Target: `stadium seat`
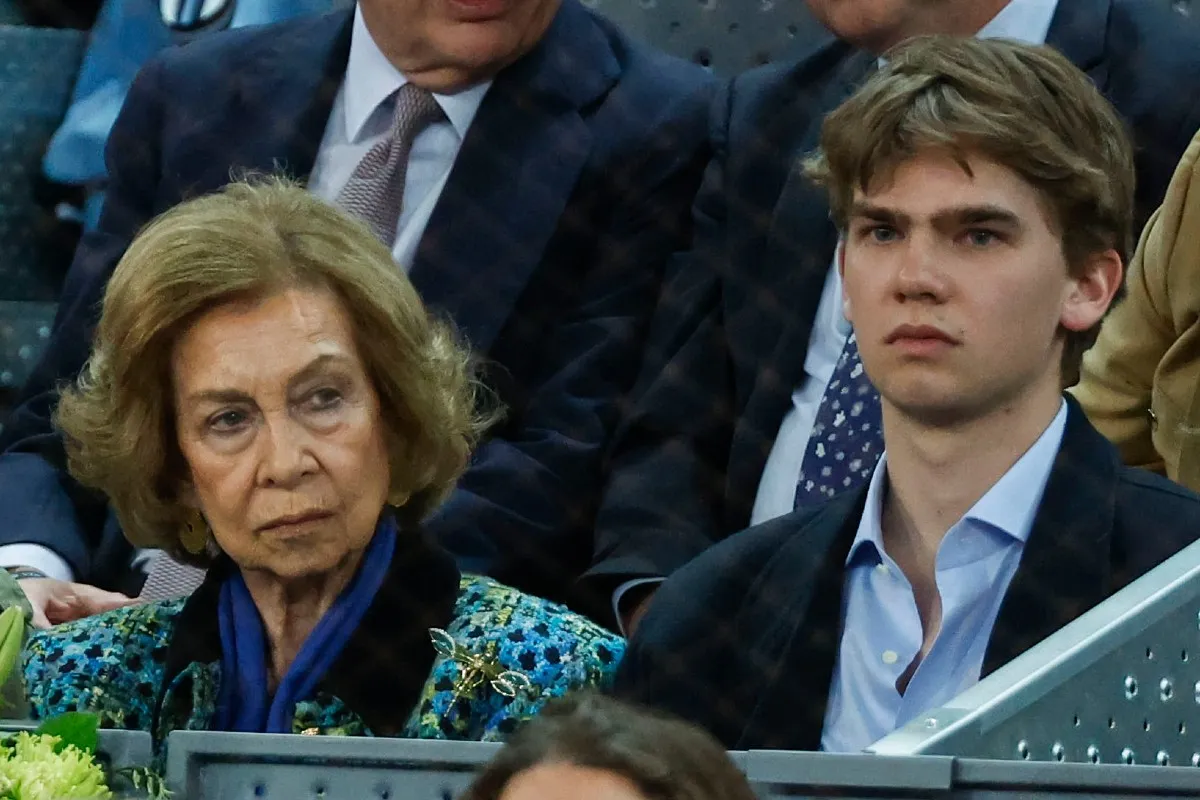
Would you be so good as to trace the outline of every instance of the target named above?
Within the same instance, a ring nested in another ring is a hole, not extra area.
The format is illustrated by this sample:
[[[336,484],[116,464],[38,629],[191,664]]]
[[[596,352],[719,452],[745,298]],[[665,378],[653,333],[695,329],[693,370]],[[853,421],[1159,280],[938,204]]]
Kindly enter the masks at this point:
[[[20,386],[44,344],[43,330],[48,325],[74,245],[74,236],[56,220],[53,209],[37,202],[41,161],[48,141],[64,113],[83,50],[85,35],[78,31],[0,25],[0,148],[0,415],[2,419],[15,388]]]

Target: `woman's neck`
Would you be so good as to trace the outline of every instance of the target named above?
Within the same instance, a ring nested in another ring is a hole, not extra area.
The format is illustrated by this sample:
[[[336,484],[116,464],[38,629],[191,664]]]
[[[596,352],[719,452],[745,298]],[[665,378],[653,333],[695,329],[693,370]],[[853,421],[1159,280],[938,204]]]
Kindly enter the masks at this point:
[[[243,576],[250,594],[262,619],[268,654],[268,677],[273,691],[287,672],[308,637],[354,576],[363,556],[362,550],[350,554],[331,570],[320,574],[291,579],[283,579],[273,573],[253,570],[243,570]]]

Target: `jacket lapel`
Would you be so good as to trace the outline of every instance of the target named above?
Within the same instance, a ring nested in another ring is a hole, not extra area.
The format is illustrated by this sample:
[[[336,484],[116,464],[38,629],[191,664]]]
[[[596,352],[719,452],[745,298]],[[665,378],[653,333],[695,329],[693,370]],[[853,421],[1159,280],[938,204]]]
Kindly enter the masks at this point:
[[[452,557],[417,528],[400,529],[390,573],[349,641],[318,689],[343,701],[348,709],[361,717],[376,736],[396,736],[404,729],[429,678],[436,655],[428,629],[448,627],[452,620],[459,593],[460,575]]]
[[[1061,445],[1044,492],[1017,572],[1007,591],[990,638],[981,674],[988,675],[1105,599],[1114,589],[1114,551],[1112,538],[1117,487],[1121,466],[1112,447],[1088,422],[1077,402],[1068,396],[1068,418]]]
[[[422,238],[410,276],[427,303],[451,316],[474,349],[488,351],[529,279],[543,259],[547,244],[560,224],[569,224],[563,212],[591,152],[592,136],[579,110],[606,92],[618,78],[619,66],[606,39],[577,0],[565,0],[541,44],[497,77],[481,105]]]
[[[874,57],[862,52],[848,54],[840,45],[831,51],[843,60],[832,78],[826,81],[824,90],[807,109],[807,129],[794,141],[792,162],[776,206],[763,259],[765,285],[773,287],[782,304],[777,325],[769,328],[771,340],[759,339],[760,352],[772,354],[760,362],[753,389],[734,435],[726,495],[735,501],[729,504],[728,524],[737,529],[748,523],[754,492],[793,390],[804,380],[804,362],[818,306],[836,246],[838,232],[829,217],[829,207],[823,190],[813,185],[801,172],[801,160],[819,146],[820,130],[825,114],[838,106],[858,86],[873,64]]]
[[[856,533],[867,495],[866,487],[839,496],[816,512],[796,515],[805,521],[769,565],[751,591],[751,599],[743,609],[737,624],[750,631],[745,661],[755,672],[743,678],[763,685],[735,749],[818,749],[840,638],[845,562]],[[734,681],[744,676],[729,676]]]
[[[1060,51],[1089,76],[1102,92],[1106,90],[1108,82],[1108,66],[1105,56],[1105,45],[1112,0],[1062,0],[1058,4],[1047,35],[1047,44]]]
[[[263,38],[262,52],[248,54],[234,74],[223,73],[220,79],[236,81],[237,98],[231,107],[240,118],[232,121],[242,133],[232,133],[212,143],[212,148],[221,152],[220,158],[209,158],[201,183],[185,193],[213,190],[229,182],[230,172],[283,173],[301,181],[308,179],[345,72],[349,54],[353,11],[344,10],[280,25],[277,35]],[[211,120],[196,123],[211,126]]]

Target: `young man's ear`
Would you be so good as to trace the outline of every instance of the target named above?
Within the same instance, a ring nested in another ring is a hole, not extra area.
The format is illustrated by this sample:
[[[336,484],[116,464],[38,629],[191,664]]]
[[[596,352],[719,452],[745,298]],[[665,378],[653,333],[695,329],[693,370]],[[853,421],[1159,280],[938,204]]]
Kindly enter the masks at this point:
[[[1124,277],[1124,266],[1121,258],[1115,250],[1110,249],[1090,255],[1087,261],[1068,282],[1063,302],[1061,321],[1063,327],[1072,331],[1086,331],[1102,320],[1122,284]]]
[[[836,246],[835,255],[835,260],[841,287],[842,315],[849,322],[853,323],[850,298],[846,290],[845,277],[845,253],[844,246],[845,232],[843,231]]]

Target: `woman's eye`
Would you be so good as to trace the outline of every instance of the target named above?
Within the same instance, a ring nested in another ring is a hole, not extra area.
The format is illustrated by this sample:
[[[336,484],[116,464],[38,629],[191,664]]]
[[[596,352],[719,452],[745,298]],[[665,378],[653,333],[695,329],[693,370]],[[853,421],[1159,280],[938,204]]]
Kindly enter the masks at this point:
[[[219,432],[228,432],[235,431],[243,427],[246,420],[246,415],[239,411],[229,410],[218,413],[209,419],[209,427],[213,430]]]
[[[309,396],[309,405],[313,410],[322,411],[329,410],[335,408],[340,404],[342,397],[340,392],[331,388],[317,390]]]

